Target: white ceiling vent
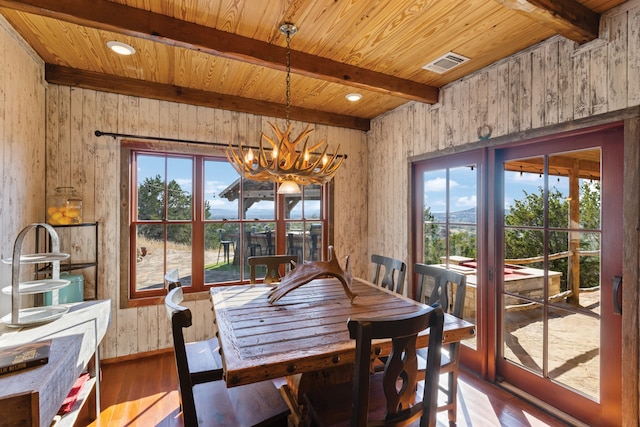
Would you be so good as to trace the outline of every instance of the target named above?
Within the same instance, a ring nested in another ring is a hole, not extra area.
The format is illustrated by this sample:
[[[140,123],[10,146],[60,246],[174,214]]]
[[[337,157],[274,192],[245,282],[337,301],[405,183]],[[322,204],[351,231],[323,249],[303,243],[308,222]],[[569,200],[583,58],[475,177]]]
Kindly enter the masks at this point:
[[[469,60],[469,58],[463,56],[452,52],[449,52],[444,55],[436,59],[430,63],[422,67],[427,70],[442,74],[459,65]]]

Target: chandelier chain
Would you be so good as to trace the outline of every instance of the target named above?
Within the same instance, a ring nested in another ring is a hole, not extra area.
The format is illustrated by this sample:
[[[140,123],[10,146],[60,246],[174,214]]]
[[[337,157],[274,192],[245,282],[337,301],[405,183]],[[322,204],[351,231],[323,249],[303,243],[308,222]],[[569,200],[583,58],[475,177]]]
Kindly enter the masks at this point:
[[[291,32],[286,30],[286,123],[288,127],[290,123],[290,113],[291,103],[290,98],[291,94],[290,83],[291,79],[290,72],[291,68],[290,59],[290,53]]]

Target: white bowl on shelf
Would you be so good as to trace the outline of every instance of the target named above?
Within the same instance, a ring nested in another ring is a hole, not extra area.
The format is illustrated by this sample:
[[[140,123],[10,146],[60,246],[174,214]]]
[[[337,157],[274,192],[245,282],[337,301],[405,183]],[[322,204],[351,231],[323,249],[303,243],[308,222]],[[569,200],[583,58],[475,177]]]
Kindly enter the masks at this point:
[[[18,289],[19,294],[36,294],[63,288],[70,284],[70,280],[56,279],[43,279],[34,281],[20,282]],[[7,295],[12,295],[12,285],[2,287],[1,292]]]
[[[20,256],[20,264],[32,264],[52,262],[65,260],[69,258],[71,254],[56,252],[49,253],[43,253],[25,254]],[[13,260],[13,256],[2,260],[6,264],[11,264]]]
[[[35,326],[45,324],[55,320],[63,316],[68,310],[68,306],[47,306],[43,307],[38,307],[19,309],[18,323],[13,323],[11,312],[0,319],[0,321],[10,327],[18,328],[19,327]]]

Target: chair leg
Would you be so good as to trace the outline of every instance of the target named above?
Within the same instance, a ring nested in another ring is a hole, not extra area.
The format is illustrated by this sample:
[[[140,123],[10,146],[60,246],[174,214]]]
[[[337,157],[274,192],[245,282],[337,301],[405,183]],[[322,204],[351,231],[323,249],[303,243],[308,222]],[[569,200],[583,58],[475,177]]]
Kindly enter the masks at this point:
[[[448,412],[448,417],[450,426],[455,426],[457,419],[457,387],[458,373],[456,368],[452,372],[448,373],[448,385],[447,398],[449,407]]]

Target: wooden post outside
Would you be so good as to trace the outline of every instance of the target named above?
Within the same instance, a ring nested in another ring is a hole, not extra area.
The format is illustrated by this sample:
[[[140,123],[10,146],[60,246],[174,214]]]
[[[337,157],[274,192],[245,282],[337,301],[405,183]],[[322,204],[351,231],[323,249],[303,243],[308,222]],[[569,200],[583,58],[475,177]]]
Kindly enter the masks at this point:
[[[568,302],[574,305],[579,305],[580,279],[580,257],[579,253],[580,247],[580,232],[572,230],[569,234],[569,250],[571,254],[569,258],[568,268],[569,272],[568,277],[568,288],[572,291],[572,295],[568,297]],[[580,230],[580,225],[579,172],[579,161],[574,158],[573,166],[569,171],[569,228],[573,230]]]

